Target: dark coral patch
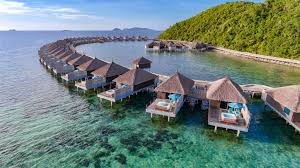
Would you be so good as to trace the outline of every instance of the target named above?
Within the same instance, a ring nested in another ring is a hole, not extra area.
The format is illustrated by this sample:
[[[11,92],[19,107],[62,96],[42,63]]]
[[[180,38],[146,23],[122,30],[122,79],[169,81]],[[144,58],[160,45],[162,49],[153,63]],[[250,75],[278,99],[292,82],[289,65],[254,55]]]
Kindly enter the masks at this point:
[[[119,163],[123,165],[126,164],[126,156],[122,154],[118,154],[115,158]]]

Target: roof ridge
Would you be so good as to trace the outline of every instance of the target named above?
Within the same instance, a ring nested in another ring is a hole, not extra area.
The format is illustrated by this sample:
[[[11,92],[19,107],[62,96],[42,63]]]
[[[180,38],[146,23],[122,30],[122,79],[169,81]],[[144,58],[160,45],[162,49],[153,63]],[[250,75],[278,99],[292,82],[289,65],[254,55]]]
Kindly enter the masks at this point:
[[[179,80],[180,86],[184,93],[185,93],[185,90],[182,84],[183,82],[180,75],[182,75],[178,72],[177,71],[177,76]]]
[[[113,65],[113,61],[112,63],[108,64],[108,68],[107,69],[106,74],[109,72]]]
[[[135,84],[137,75],[138,74],[137,71],[139,70],[135,69],[132,69],[134,70],[133,79],[133,86]],[[128,72],[130,72],[129,70]]]

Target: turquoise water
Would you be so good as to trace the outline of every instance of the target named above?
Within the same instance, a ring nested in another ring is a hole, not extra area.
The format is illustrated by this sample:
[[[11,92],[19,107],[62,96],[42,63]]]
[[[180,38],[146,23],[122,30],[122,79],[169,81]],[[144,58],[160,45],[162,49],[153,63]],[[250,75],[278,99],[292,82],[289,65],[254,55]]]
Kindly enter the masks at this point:
[[[166,118],[155,117],[151,120],[149,115],[145,114],[145,106],[152,99],[151,95],[139,95],[116,105],[111,109],[108,102],[100,104],[94,93],[77,92],[73,86],[64,84],[59,80],[51,75],[38,61],[37,51],[40,46],[48,42],[71,35],[94,34],[89,32],[83,32],[67,35],[60,32],[17,32],[13,34],[5,32],[0,32],[0,95],[0,167],[300,167],[300,135],[293,132],[295,131],[274,113],[265,111],[262,103],[255,99],[249,106],[252,116],[251,125],[248,133],[242,133],[240,138],[235,137],[236,132],[219,129],[217,134],[213,133],[213,128],[207,125],[207,112],[201,111],[197,106],[194,110],[187,106],[180,112],[180,116],[168,123]],[[79,46],[77,50],[108,61],[112,60],[130,66],[130,61],[139,56],[144,55],[153,60],[153,68],[150,70],[168,75],[174,73],[177,69],[192,78],[196,79],[215,80],[227,74],[240,83],[259,83],[277,86],[300,83],[300,71],[292,68],[268,64],[254,63],[250,61],[227,57],[213,53],[194,54],[190,53],[146,53],[143,41],[133,43],[108,43]]]

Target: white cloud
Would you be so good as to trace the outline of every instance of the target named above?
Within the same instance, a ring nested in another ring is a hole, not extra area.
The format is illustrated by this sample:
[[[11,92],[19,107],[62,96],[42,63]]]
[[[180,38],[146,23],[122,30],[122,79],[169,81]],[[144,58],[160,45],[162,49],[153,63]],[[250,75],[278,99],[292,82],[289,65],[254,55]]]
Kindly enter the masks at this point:
[[[31,8],[27,7],[23,2],[10,1],[4,0],[0,0],[0,13],[11,14],[22,14],[26,13],[31,12]]]
[[[54,12],[58,12],[61,13],[59,12],[65,13],[63,12],[68,13],[80,13],[80,11],[76,9],[70,8],[45,8],[47,9],[43,9],[43,11]]]
[[[98,20],[103,18],[98,16],[87,14],[85,14],[78,10],[73,8],[61,7],[56,6],[48,7],[42,8],[44,7],[30,7],[25,4],[26,3],[8,0],[0,0],[0,14],[9,14],[13,15],[30,14],[28,15],[43,17],[52,16],[56,17],[60,19],[66,19],[71,20],[84,19],[82,18],[89,19]]]
[[[101,17],[92,15],[82,14],[56,14],[56,17],[63,19],[74,20],[86,18],[86,19],[101,20],[105,18]]]

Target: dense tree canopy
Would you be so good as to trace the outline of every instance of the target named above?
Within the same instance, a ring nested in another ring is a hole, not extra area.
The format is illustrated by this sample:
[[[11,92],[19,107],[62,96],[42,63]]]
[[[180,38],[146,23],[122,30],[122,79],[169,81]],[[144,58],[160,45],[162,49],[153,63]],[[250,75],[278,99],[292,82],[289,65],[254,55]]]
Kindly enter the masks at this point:
[[[287,58],[300,59],[300,0],[267,0],[263,3],[239,2],[233,2],[220,5],[209,9],[187,20],[177,23],[169,28],[158,37],[160,39],[167,39],[191,41],[202,41],[213,45],[236,50]]]

